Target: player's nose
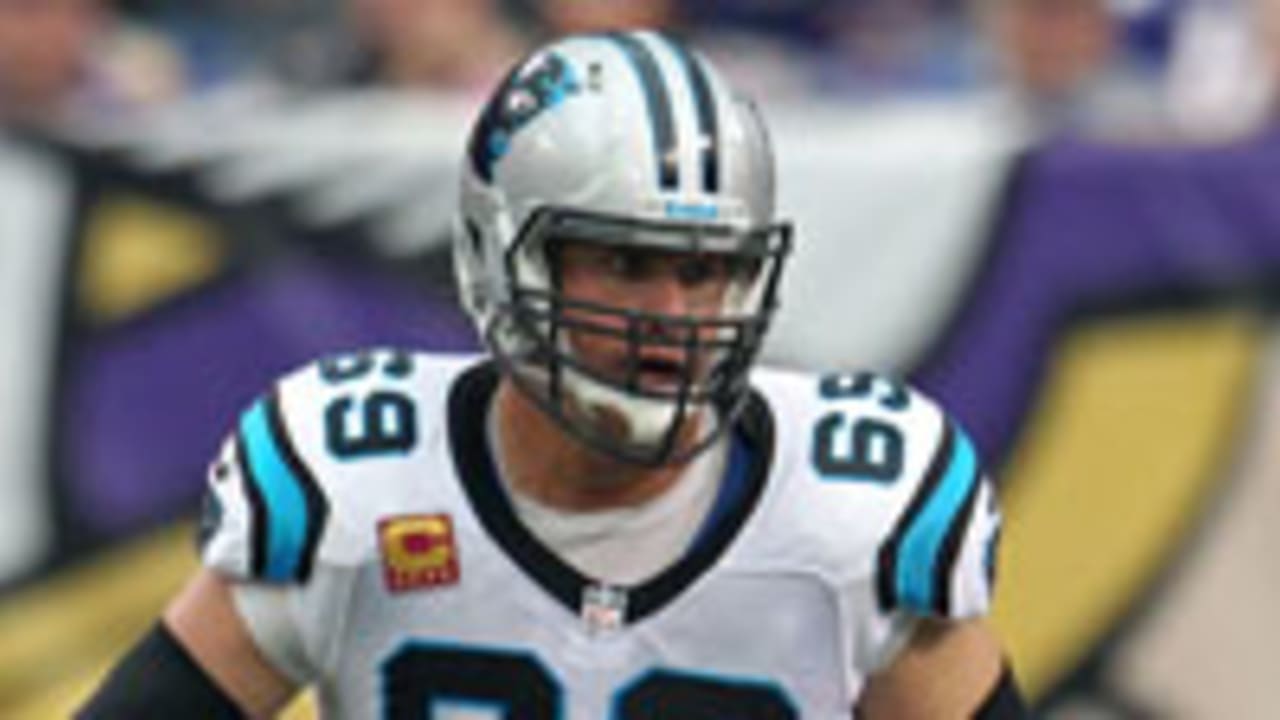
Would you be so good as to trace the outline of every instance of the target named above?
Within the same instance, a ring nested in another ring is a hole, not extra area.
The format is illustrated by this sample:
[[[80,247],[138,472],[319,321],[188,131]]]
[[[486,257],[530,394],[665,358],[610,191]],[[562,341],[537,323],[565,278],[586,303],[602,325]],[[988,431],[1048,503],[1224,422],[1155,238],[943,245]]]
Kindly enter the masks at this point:
[[[688,314],[693,308],[693,299],[690,289],[673,269],[655,274],[650,283],[646,283],[643,300],[645,310],[652,313],[671,316],[680,316]]]

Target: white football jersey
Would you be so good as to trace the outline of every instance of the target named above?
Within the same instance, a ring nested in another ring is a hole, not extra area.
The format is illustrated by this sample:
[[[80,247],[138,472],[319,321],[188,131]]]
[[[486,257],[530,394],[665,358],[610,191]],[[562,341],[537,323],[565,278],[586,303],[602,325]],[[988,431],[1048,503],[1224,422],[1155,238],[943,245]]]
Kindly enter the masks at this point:
[[[288,377],[246,412],[212,469],[202,541],[204,561],[221,572],[285,598],[288,631],[256,634],[265,654],[295,678],[314,684],[326,718],[566,718],[570,720],[848,718],[868,676],[891,659],[917,616],[970,618],[988,611],[999,522],[994,496],[966,434],[928,399],[887,378],[866,373],[824,376],[757,369],[750,402],[732,431],[725,478],[705,525],[681,560],[636,586],[611,587],[584,576],[544,547],[518,520],[489,455],[484,421],[499,377],[494,365],[473,357],[445,357],[378,350],[323,360]]]

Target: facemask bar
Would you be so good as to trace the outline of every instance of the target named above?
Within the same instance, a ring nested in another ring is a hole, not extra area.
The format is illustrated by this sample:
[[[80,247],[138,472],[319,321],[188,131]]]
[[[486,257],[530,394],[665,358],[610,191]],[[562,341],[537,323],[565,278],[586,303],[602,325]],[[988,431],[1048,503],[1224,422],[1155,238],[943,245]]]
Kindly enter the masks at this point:
[[[744,377],[762,340],[776,302],[776,288],[781,262],[790,246],[790,226],[783,224],[744,234],[724,226],[644,221],[573,210],[545,209],[532,218],[507,255],[507,271],[512,279],[513,307],[533,338],[551,338],[541,350],[552,354],[563,331],[574,330],[627,341],[630,357],[637,360],[641,346],[685,347],[683,369],[691,371],[700,352],[709,352],[719,356],[705,379],[690,378],[693,401],[704,402],[714,399],[715,388],[734,377]],[[727,290],[721,316],[666,315],[567,298],[559,289],[554,251],[562,240],[680,254],[719,254],[755,268],[743,287],[740,279]],[[633,365],[622,390],[657,399],[678,399],[671,393],[642,388],[635,380],[638,368]],[[606,384],[618,383],[570,356],[565,364]],[[665,337],[642,333],[641,327],[662,325]],[[702,336],[705,330],[712,330],[710,341]],[[612,327],[620,322],[625,330]]]
[[[776,300],[781,266],[791,244],[791,226],[785,222],[745,232],[724,226],[648,221],[546,207],[532,215],[504,258],[511,294],[490,325],[487,342],[521,388],[572,433],[591,446],[627,460],[651,465],[685,460],[713,442],[733,421],[746,399],[748,373],[762,343]],[[727,292],[720,316],[679,316],[651,313],[565,297],[560,291],[553,248],[565,240],[676,253],[703,253],[729,256],[753,269],[743,285]],[[638,403],[661,404],[671,420],[657,443],[621,444],[574,412],[565,386],[576,374],[576,379],[615,391]],[[608,377],[575,356],[563,339],[567,331],[625,341],[629,363],[625,378]],[[671,387],[649,387],[640,381],[641,348],[658,346],[680,348],[680,375]],[[714,425],[686,449],[678,449],[681,429],[696,413]],[[712,357],[703,377],[695,377],[701,357]],[[661,335],[641,331],[656,323],[665,327]]]
[[[641,368],[638,360],[640,347],[680,348],[683,360],[679,365],[686,372],[683,383],[695,388],[689,395],[697,403],[711,399],[705,387],[716,385],[719,377],[728,374],[731,369],[750,362],[750,358],[738,357],[762,335],[767,327],[767,319],[757,316],[714,319],[676,318],[616,309],[605,305],[561,297],[552,292],[524,290],[519,293],[520,317],[539,327],[551,326],[556,329],[547,340],[537,342],[538,351],[551,354],[561,333],[572,331],[618,340],[627,344],[629,358],[637,361],[629,365],[621,384],[627,391],[637,395],[657,399],[676,399],[675,391],[646,387],[638,381]],[[718,355],[722,358],[712,365],[704,380],[693,377],[697,358],[704,355]],[[571,356],[564,359],[566,365],[604,382],[619,381],[598,374],[590,367]],[[668,337],[652,337],[642,331],[644,325],[657,321],[680,329],[667,331]],[[621,327],[582,317],[584,311],[602,319],[613,317],[626,324]],[[704,339],[700,332],[713,328],[715,337]]]
[[[683,448],[677,448],[680,430],[688,421],[693,412],[694,405],[685,397],[676,398],[670,421],[658,442],[651,444],[622,443],[593,425],[580,419],[570,406],[571,400],[564,392],[564,380],[553,385],[561,390],[550,391],[546,379],[536,375],[528,358],[518,358],[497,352],[496,359],[503,372],[513,379],[515,386],[551,417],[555,418],[568,433],[586,445],[603,454],[629,462],[649,466],[680,463],[693,457],[706,448],[719,437],[740,411],[747,397],[745,392],[731,404],[707,418],[714,426],[695,443]],[[487,341],[492,345],[501,331],[495,322],[494,331],[487,336]],[[557,367],[550,372],[559,377],[566,369]]]

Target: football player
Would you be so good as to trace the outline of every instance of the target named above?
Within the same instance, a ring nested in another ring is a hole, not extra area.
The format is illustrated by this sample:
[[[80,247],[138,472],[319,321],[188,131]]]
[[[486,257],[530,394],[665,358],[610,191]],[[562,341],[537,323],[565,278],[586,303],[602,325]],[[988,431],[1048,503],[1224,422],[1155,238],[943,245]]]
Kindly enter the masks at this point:
[[[808,374],[753,368],[776,301],[792,229],[774,218],[773,162],[765,128],[752,105],[734,94],[706,61],[659,33],[630,32],[564,38],[535,52],[512,69],[478,118],[465,159],[454,257],[461,296],[489,352],[485,358],[443,357],[382,348],[323,360],[282,380],[243,415],[212,467],[202,540],[203,569],[168,607],[161,622],[120,662],[82,712],[87,718],[269,716],[308,685],[328,718],[704,719],[1021,717],[1024,708],[999,643],[982,619],[990,604],[999,521],[994,492],[964,431],[932,402],[893,379],[868,373]]]

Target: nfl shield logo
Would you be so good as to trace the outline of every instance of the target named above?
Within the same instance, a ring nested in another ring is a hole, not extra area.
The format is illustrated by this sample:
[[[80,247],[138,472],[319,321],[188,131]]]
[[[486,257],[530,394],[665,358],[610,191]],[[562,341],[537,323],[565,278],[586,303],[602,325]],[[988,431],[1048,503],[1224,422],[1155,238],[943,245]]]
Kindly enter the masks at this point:
[[[627,602],[627,595],[625,589],[597,583],[584,589],[580,611],[580,617],[589,632],[595,634],[616,631],[624,626]]]
[[[450,516],[446,514],[432,514],[394,517],[381,520],[379,524],[379,539],[386,587],[393,593],[456,584],[460,575],[457,553]]]

